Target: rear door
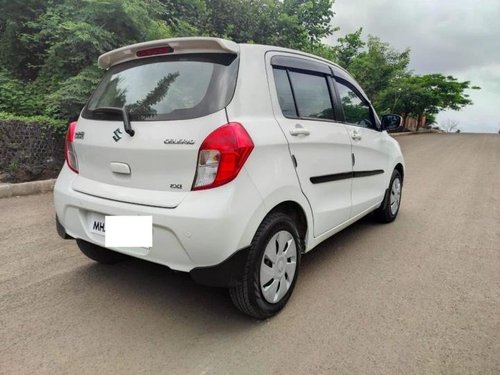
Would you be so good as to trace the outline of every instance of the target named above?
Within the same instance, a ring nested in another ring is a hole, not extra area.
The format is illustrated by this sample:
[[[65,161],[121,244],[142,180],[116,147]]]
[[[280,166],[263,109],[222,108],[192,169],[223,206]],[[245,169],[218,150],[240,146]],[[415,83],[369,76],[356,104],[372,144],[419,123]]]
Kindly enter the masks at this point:
[[[187,192],[191,190],[196,170],[198,150],[205,137],[216,128],[228,122],[225,108],[233,94],[237,75],[238,59],[236,55],[219,53],[187,54],[145,58],[122,63],[109,69],[81,114],[77,127],[78,139],[74,140],[80,173],[72,185],[75,190],[96,196],[120,201],[164,207],[175,207],[180,203]],[[104,109],[109,108],[123,108],[128,112],[135,135],[131,136],[125,131],[122,116]]]
[[[352,145],[353,161],[352,200],[352,217],[359,215],[382,201],[386,189],[387,173],[393,173],[386,170],[388,163],[387,140],[379,129],[380,125],[373,108],[357,83],[344,72],[335,71],[335,85],[338,99],[343,111],[345,123],[349,133]]]
[[[311,206],[314,219],[314,236],[316,237],[345,222],[350,217],[351,201],[351,180],[352,166],[350,137],[343,123],[337,122],[332,103],[332,89],[331,72],[327,65],[315,60],[296,56],[292,54],[268,53],[267,57],[272,96],[275,101],[275,116],[288,141],[291,153],[296,163],[296,170],[301,187]]]

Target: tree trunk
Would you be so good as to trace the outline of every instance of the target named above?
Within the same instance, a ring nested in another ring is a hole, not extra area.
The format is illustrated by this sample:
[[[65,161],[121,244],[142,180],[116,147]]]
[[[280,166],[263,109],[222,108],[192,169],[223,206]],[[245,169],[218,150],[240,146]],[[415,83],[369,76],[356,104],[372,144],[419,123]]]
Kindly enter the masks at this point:
[[[426,115],[425,113],[418,115],[417,126],[417,131],[421,128],[425,127],[426,123]]]
[[[421,121],[421,127],[426,128],[427,126],[426,127],[427,123],[427,115],[425,112],[422,116]]]

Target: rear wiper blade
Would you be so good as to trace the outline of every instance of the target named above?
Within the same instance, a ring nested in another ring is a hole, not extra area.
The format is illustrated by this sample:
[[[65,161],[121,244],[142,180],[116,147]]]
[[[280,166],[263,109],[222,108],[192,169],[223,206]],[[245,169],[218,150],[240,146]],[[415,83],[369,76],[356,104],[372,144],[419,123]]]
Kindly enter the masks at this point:
[[[130,135],[132,138],[135,134],[135,132],[132,128],[130,122],[129,115],[125,107],[121,108],[115,107],[99,107],[92,110],[90,111],[92,112],[111,113],[116,114],[120,114],[122,117],[124,125],[124,129],[126,133]]]

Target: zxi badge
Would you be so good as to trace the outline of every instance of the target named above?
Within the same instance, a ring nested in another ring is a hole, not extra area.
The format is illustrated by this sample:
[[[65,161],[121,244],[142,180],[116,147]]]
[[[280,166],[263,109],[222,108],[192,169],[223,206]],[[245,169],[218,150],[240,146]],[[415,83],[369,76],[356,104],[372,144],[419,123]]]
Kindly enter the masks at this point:
[[[82,131],[78,132],[76,132],[75,135],[75,139],[82,139],[83,141],[85,133]]]
[[[121,134],[123,134],[120,128],[116,128],[118,129],[114,130],[113,134],[114,134],[113,138],[115,142],[117,142],[122,138]]]

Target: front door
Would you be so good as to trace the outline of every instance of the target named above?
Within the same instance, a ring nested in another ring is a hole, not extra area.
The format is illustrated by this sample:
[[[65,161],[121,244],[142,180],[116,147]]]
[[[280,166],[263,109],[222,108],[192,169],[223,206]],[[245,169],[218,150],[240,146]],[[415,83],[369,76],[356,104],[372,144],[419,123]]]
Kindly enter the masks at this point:
[[[352,200],[352,207],[351,218],[363,213],[382,201],[386,188],[387,174],[392,172],[384,169],[388,164],[388,157],[384,147],[386,142],[384,134],[377,129],[377,122],[373,110],[364,95],[349,81],[336,77],[336,87],[344,113],[345,122],[351,139],[353,159]]]

